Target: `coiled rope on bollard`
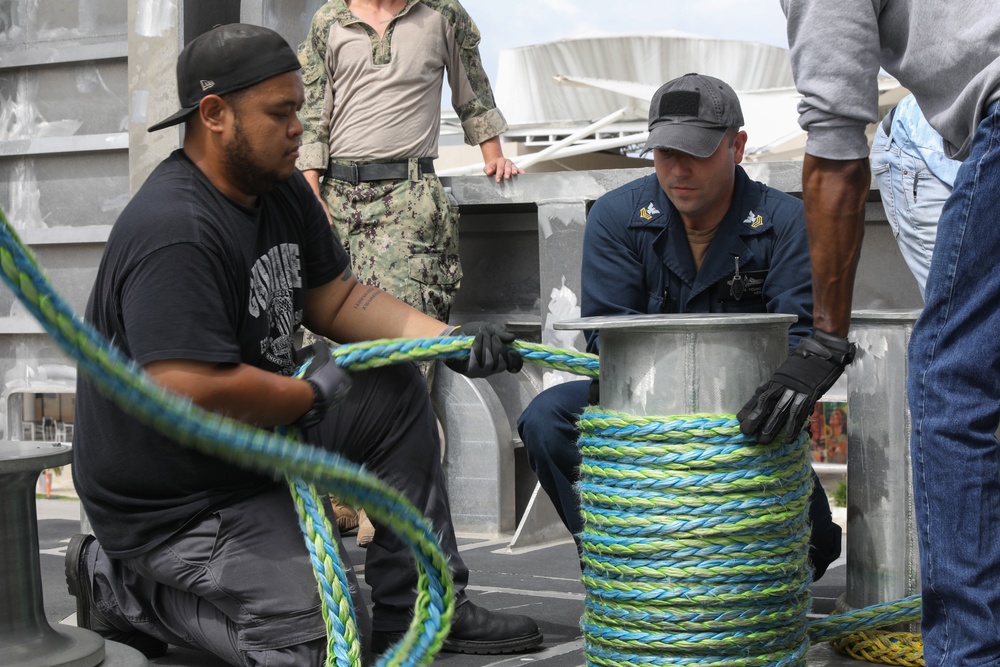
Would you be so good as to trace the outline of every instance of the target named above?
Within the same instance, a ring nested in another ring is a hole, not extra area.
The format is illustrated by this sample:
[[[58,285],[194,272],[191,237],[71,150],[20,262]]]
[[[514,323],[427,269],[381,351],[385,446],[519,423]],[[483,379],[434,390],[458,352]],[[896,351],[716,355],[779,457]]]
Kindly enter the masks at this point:
[[[740,433],[735,418],[718,415],[684,415],[661,418],[640,418],[592,407],[580,419],[581,478],[580,491],[585,524],[581,539],[587,600],[583,623],[587,652],[593,664],[610,667],[650,664],[749,667],[768,665],[803,665],[810,645],[805,620],[810,607],[807,508],[812,483],[802,441],[765,448]]]
[[[590,410],[581,425],[586,431],[583,492],[588,527],[582,536],[588,601],[583,621],[588,664],[604,667],[802,665],[810,642],[838,640],[862,630],[919,619],[919,596],[805,623],[810,604],[805,513],[811,480],[800,464],[806,453],[801,441],[788,447],[762,447],[740,436],[732,416],[694,415],[656,419]],[[403,639],[379,659],[378,665],[425,665],[432,661],[447,634],[453,610],[453,589],[447,565],[431,526],[405,498],[351,462],[278,433],[256,429],[202,409],[156,384],[135,364],[78,317],[55,292],[0,210],[0,273],[7,284],[52,337],[105,394],[140,421],[201,452],[269,473],[279,470],[287,475],[318,581],[328,632],[328,666],[353,667],[360,664],[357,631],[343,566],[317,494],[330,493],[392,527],[414,553],[420,578],[413,620]],[[467,356],[472,337],[377,341],[337,348],[332,354],[337,364],[355,370],[402,362]],[[596,357],[518,341],[514,345],[528,362],[592,377],[598,374]]]
[[[804,434],[793,443],[762,446],[740,432],[735,416],[703,414],[640,418],[595,407],[588,408],[580,421],[581,479],[579,487],[585,522],[581,543],[587,601],[582,623],[588,664],[603,667],[749,667],[805,665],[808,648],[814,643],[854,636],[859,630],[918,619],[918,596],[887,605],[878,605],[810,623],[806,618],[811,607],[808,508],[812,485]]]

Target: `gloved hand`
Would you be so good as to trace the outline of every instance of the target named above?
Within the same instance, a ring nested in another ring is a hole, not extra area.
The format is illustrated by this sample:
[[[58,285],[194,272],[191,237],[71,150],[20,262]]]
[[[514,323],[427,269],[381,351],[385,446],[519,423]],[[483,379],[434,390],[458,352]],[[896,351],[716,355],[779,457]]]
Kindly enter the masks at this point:
[[[777,370],[769,381],[757,388],[754,395],[737,414],[741,432],[745,435],[757,434],[758,443],[771,443],[783,426],[785,443],[793,442],[801,431],[816,402],[834,383],[854,358],[857,346],[845,339],[814,328],[811,337],[802,339],[796,349]]]
[[[468,322],[452,329],[446,333],[452,336],[475,336],[468,359],[455,359],[445,360],[445,364],[452,370],[472,378],[481,378],[504,371],[515,373],[521,370],[523,361],[519,353],[509,346],[515,341],[515,336],[500,325],[484,321]]]
[[[314,398],[313,407],[292,425],[303,430],[314,426],[321,421],[330,410],[345,397],[351,388],[352,382],[349,373],[333,362],[330,345],[324,341],[318,341],[313,344],[296,351],[294,356],[299,366],[308,360],[309,364],[306,368],[302,378],[309,383],[313,391]]]

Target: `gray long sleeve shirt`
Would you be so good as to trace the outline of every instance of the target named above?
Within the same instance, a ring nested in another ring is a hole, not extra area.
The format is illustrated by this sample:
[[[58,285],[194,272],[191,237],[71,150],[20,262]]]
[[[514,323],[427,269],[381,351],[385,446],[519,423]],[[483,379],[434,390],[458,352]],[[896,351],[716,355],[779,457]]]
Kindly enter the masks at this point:
[[[967,156],[972,137],[989,104],[1000,98],[1000,14],[996,0],[779,0],[788,20],[787,28],[796,87],[804,96],[799,106],[800,124],[808,133],[806,152],[814,156],[835,159],[859,159],[870,153],[864,132],[867,124],[878,121],[877,75],[881,66],[913,93],[930,124],[943,136],[948,155],[961,159]]]

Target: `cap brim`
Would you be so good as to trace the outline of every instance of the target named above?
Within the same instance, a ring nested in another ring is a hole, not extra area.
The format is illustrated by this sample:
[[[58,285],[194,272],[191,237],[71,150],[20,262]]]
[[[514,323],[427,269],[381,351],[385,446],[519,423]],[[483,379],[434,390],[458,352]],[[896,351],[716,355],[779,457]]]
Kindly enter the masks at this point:
[[[704,127],[683,123],[666,123],[653,128],[650,132],[647,140],[642,149],[641,154],[660,148],[672,149],[701,158],[706,158],[712,155],[717,149],[727,129],[715,127]]]
[[[191,113],[198,109],[198,105],[193,105],[195,106],[180,109],[180,110],[169,117],[151,126],[147,130],[147,132],[153,132],[184,122]]]

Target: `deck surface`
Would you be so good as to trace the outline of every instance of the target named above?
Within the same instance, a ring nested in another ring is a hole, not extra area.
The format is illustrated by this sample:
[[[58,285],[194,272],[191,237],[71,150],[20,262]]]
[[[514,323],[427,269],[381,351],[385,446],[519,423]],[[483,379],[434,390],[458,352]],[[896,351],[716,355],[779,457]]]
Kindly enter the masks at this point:
[[[459,536],[462,554],[470,569],[469,595],[476,603],[493,610],[527,614],[536,619],[546,639],[540,649],[532,653],[510,656],[478,656],[441,653],[434,663],[451,667],[478,667],[531,664],[538,667],[578,667],[585,664],[579,620],[584,605],[585,593],[580,581],[575,547],[570,539],[528,551],[513,553],[506,548],[510,538],[490,539],[468,534]],[[75,623],[75,604],[64,584],[63,559],[68,541],[79,529],[79,502],[74,500],[38,500],[40,556],[45,613],[50,623]],[[827,615],[833,610],[836,599],[844,592],[846,583],[846,563],[842,558],[831,566],[822,580],[813,584],[813,614]],[[172,647],[165,656],[150,663],[156,667],[222,667],[223,663],[207,654]],[[866,664],[838,655],[826,645],[815,646],[809,656],[809,667],[856,667]],[[348,548],[353,562],[363,563],[365,553],[347,537]],[[368,588],[362,583],[363,594],[368,595]]]

